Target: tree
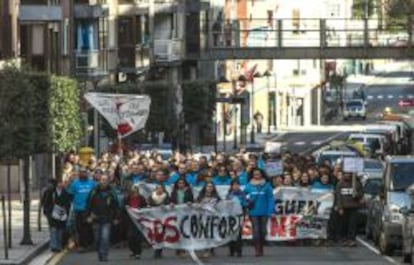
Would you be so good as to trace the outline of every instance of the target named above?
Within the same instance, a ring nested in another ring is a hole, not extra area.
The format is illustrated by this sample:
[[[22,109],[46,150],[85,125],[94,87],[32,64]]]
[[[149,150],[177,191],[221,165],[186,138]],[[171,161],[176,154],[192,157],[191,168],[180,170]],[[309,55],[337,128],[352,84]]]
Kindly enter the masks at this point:
[[[352,7],[353,17],[361,19],[366,17],[367,18],[371,17],[374,14],[375,0],[354,0]]]
[[[79,92],[75,82],[67,78],[50,76],[45,74],[34,73],[25,68],[19,69],[15,66],[7,66],[0,71],[0,125],[0,136],[2,140],[0,144],[0,160],[7,159],[24,159],[23,175],[24,179],[24,199],[23,203],[24,223],[24,232],[21,244],[32,244],[30,233],[30,190],[29,186],[30,162],[31,156],[35,154],[57,150],[62,152],[76,146],[79,141],[80,135],[79,102]]]
[[[197,126],[199,134],[200,142],[204,140],[203,137],[205,131],[211,131],[212,121],[216,103],[216,86],[215,82],[207,81],[189,81],[183,83],[183,105],[184,119],[185,123],[191,126]]]
[[[410,19],[414,11],[414,1],[410,0],[389,0],[384,3],[385,5],[385,14],[387,29],[393,30],[398,30],[407,29],[407,25],[411,23]]]

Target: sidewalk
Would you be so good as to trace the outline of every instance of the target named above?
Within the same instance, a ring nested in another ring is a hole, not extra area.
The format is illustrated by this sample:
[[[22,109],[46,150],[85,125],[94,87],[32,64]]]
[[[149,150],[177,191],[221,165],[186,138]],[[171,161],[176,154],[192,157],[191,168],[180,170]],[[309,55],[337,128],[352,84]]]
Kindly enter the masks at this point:
[[[31,200],[30,215],[31,238],[34,245],[19,245],[23,237],[23,204],[18,200],[12,200],[12,248],[8,250],[9,259],[5,259],[3,230],[3,213],[0,207],[0,219],[1,227],[0,246],[0,264],[3,265],[27,264],[48,247],[49,235],[47,221],[42,213],[41,226],[41,231],[38,231],[38,211],[39,199]],[[7,210],[7,201],[6,203],[6,212]]]

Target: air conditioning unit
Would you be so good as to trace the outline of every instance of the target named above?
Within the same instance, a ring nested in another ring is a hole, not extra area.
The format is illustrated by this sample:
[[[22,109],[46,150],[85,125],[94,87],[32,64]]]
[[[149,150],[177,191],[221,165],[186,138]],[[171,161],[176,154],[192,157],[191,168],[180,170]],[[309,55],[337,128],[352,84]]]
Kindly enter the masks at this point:
[[[118,83],[122,83],[127,81],[127,74],[123,72],[118,72],[118,77],[117,79]]]

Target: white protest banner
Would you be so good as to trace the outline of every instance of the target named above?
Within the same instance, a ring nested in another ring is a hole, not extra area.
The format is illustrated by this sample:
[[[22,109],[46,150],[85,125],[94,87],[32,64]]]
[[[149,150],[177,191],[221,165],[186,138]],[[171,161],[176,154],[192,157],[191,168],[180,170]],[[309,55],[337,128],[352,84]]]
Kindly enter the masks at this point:
[[[220,201],[216,206],[195,204],[189,205],[165,206],[143,209],[139,210],[127,207],[127,211],[134,223],[141,231],[153,248],[157,249],[161,248],[180,249],[191,251],[218,247],[236,239],[239,236],[241,224],[243,218],[241,206],[233,201]]]
[[[269,241],[283,241],[295,239],[325,239],[327,236],[327,226],[331,210],[333,206],[333,192],[328,190],[318,190],[296,187],[280,187],[274,190],[275,206],[274,213],[269,220],[267,227],[267,235],[266,239]],[[249,218],[246,216],[243,223],[243,239],[252,239],[252,228]],[[155,184],[139,183],[140,192],[143,197],[148,198],[155,187]],[[225,199],[229,186],[216,186],[218,192],[221,198]],[[202,187],[192,187],[195,201]],[[165,187],[170,194],[172,187],[170,186]],[[244,191],[244,186],[240,188]]]
[[[283,143],[279,142],[266,142],[265,145],[264,151],[265,153],[269,153],[276,154],[281,153],[283,145]]]
[[[271,177],[274,176],[278,176],[283,174],[283,162],[279,160],[277,161],[270,161],[266,162],[265,167],[265,171],[267,175],[267,176]]]
[[[352,173],[356,173],[363,172],[364,170],[364,162],[363,158],[357,157],[345,157],[343,160],[343,171],[345,172]]]
[[[145,95],[118,94],[100,93],[86,93],[84,96],[87,101],[108,121],[110,125],[120,133],[121,137],[125,137],[145,127],[145,125],[149,115],[151,101],[149,97]]]
[[[267,227],[267,235],[266,240],[271,241],[283,241],[295,239],[318,239],[327,237],[327,225],[333,204],[333,193],[328,191],[322,192],[320,191],[316,192],[307,188],[293,187],[282,187],[274,190],[275,204],[275,211],[269,220]],[[243,239],[251,239],[252,233],[250,220],[246,217],[243,227]]]

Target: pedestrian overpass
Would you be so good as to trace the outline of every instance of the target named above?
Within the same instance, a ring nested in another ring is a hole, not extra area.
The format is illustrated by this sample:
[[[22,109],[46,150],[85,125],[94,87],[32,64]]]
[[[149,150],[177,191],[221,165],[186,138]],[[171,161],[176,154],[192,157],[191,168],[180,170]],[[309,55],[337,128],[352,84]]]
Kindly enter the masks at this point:
[[[279,19],[275,20],[263,19],[241,19],[230,22],[214,22],[207,30],[208,39],[203,50],[200,54],[193,54],[194,58],[205,60],[256,59],[379,59],[383,58],[396,59],[411,59],[414,55],[412,44],[412,35],[408,29],[408,23],[390,31],[376,19],[362,19],[358,20],[350,19]],[[190,59],[193,55],[187,54]]]

